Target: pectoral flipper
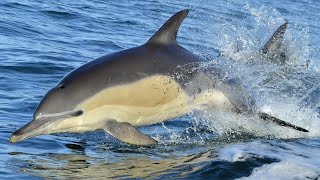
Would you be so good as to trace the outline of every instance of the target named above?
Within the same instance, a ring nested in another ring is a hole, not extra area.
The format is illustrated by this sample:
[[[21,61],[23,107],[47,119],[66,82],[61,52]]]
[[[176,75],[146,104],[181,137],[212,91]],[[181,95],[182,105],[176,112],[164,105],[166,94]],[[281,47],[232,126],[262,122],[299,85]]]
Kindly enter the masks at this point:
[[[157,143],[157,141],[150,137],[140,132],[134,127],[130,124],[126,122],[118,122],[115,120],[108,120],[106,124],[104,130],[110,134],[117,139],[129,144],[140,145],[156,145]]]
[[[305,132],[310,132],[307,129],[297,126],[285,121],[279,119],[268,114],[262,112],[258,112],[259,117],[267,121],[269,121],[279,125],[282,126],[288,127],[294,129],[298,131]]]

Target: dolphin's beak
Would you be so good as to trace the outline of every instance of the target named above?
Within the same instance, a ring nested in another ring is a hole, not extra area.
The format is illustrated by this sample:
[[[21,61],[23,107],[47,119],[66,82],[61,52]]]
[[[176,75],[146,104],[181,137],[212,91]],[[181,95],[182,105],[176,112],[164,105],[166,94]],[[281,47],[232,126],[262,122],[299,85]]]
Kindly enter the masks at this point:
[[[45,115],[41,115],[36,118],[16,131],[11,135],[10,140],[11,143],[15,143],[26,139],[40,135],[53,133],[52,132],[52,127],[57,124],[64,120],[69,119],[67,118],[80,116],[84,113],[83,112],[82,110],[71,110],[73,111],[68,111],[60,113],[51,114]]]
[[[33,120],[16,131],[11,135],[10,140],[11,143],[15,143],[32,137],[43,134],[46,134],[46,131],[48,131],[48,126],[46,126],[50,123],[47,121],[46,122],[42,121]]]

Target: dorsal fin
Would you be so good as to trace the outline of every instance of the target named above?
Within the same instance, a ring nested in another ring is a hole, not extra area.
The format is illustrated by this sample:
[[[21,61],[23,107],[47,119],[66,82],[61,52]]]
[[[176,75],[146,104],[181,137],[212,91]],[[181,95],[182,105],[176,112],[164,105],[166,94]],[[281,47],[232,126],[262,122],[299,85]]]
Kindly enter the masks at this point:
[[[174,15],[168,20],[165,23],[148,41],[147,43],[152,43],[171,44],[175,44],[177,43],[176,39],[178,30],[182,22],[188,14],[189,12],[190,11],[186,9],[180,11]]]
[[[264,46],[262,49],[262,53],[265,54],[275,52],[281,47],[285,31],[286,31],[288,23],[284,23],[274,32],[272,36]]]
[[[284,23],[274,32],[272,36],[264,46],[261,51],[261,53],[266,61],[267,61],[281,65],[285,64],[287,59],[286,54],[283,49],[281,49],[282,44],[287,27],[287,23]]]

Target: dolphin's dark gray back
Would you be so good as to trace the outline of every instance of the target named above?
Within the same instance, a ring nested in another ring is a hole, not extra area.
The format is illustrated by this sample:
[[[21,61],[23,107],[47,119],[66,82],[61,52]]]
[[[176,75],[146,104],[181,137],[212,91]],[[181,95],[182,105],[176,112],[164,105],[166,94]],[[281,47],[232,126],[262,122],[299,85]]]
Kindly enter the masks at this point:
[[[151,75],[160,74],[172,76],[174,78],[176,74],[190,74],[189,68],[184,68],[184,66],[196,66],[196,63],[201,61],[201,58],[189,52],[182,47],[176,44],[169,45],[157,44],[145,44],[145,45],[104,56],[88,63],[73,71],[61,80],[59,84],[67,86],[70,83],[76,80],[81,81],[91,80],[86,84],[89,86],[94,86],[97,91],[111,86],[118,85],[129,82],[136,81]],[[189,79],[182,78],[175,79],[182,84]],[[83,87],[83,82],[81,86]]]

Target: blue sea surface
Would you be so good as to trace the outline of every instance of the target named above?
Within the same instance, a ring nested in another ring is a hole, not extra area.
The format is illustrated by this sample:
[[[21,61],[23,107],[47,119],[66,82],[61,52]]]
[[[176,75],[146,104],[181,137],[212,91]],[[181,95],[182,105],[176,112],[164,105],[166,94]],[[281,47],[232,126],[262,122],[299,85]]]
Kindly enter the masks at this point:
[[[320,2],[316,0],[285,0],[279,1],[257,0],[198,0],[194,1],[142,0],[123,1],[81,0],[73,1],[5,0],[0,2],[0,172],[0,179],[106,179],[110,178],[133,179],[238,179],[320,179],[320,60]],[[10,135],[20,127],[31,121],[33,113],[42,96],[70,71],[91,60],[113,52],[143,44],[155,33],[170,16],[183,9],[190,9],[190,13],[179,30],[178,41],[186,49],[207,59],[210,64],[223,67],[229,73],[242,79],[246,88],[256,99],[258,108],[276,115],[287,121],[308,129],[310,133],[303,133],[263,121],[257,118],[212,111],[196,112],[173,120],[138,129],[159,141],[159,145],[155,147],[140,147],[128,145],[118,141],[101,131],[78,134],[65,133],[39,136],[14,144],[9,143]],[[288,61],[285,66],[259,62],[256,55],[278,27],[285,22],[289,22],[289,27],[284,40]]]

